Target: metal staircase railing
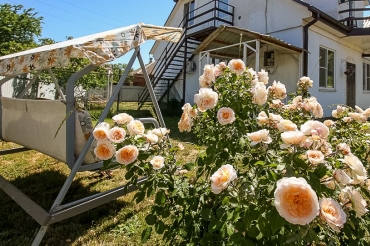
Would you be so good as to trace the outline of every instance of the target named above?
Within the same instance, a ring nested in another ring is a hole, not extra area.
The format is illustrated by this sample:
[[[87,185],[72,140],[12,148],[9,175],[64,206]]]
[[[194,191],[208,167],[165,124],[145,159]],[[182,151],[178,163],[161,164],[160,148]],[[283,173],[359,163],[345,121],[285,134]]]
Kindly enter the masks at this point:
[[[183,27],[183,33],[178,43],[168,43],[160,57],[156,61],[154,67],[149,75],[155,94],[157,101],[161,100],[169,91],[174,82],[180,80],[180,77],[186,69],[186,63],[194,57],[193,52],[199,45],[207,35],[200,35],[206,31],[211,31],[222,25],[233,25],[234,11],[234,7],[219,0],[213,0],[195,9],[184,17],[178,27]],[[140,91],[138,95],[138,109],[140,109],[150,96],[149,91],[145,85]]]

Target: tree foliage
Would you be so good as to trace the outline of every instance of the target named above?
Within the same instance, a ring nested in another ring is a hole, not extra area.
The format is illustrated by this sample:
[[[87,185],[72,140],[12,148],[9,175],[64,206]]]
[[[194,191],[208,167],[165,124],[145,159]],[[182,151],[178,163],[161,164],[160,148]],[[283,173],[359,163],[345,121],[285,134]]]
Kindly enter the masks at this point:
[[[38,13],[32,8],[26,9],[21,5],[0,4],[0,56],[22,51],[32,48],[37,47],[36,37],[40,37],[42,30],[42,23],[43,17],[38,16]]]

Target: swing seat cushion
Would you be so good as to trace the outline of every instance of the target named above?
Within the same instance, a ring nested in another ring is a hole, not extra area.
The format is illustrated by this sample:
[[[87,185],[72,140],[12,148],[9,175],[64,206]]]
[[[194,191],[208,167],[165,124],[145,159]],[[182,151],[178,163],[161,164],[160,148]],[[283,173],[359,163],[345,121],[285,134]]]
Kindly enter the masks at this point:
[[[33,149],[55,158],[60,161],[66,162],[66,123],[64,121],[66,117],[66,107],[64,103],[58,100],[41,100],[19,99],[1,97],[2,109],[2,135],[4,140],[16,143],[31,149]],[[88,112],[76,110],[75,119],[75,157],[81,153],[86,141],[93,130],[91,118]],[[97,160],[93,151],[94,146],[91,146],[84,160],[84,164],[95,163]]]

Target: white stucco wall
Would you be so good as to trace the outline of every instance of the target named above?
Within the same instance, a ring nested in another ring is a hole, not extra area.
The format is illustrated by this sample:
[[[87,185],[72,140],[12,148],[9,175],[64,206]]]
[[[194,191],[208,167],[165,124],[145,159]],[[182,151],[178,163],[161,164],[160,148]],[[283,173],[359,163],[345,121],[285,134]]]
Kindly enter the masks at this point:
[[[332,109],[327,107],[336,104],[346,104],[346,77],[343,72],[347,61],[356,64],[356,105],[369,107],[369,99],[366,99],[362,91],[362,50],[358,47],[339,38],[315,26],[311,26],[309,34],[309,54],[308,75],[314,82],[313,88],[309,92],[314,96],[316,96],[324,108],[325,116],[330,116]],[[335,52],[335,63],[334,67],[335,71],[335,86],[334,90],[326,90],[322,88],[319,88],[319,68],[318,64],[319,58],[319,47],[321,46]]]

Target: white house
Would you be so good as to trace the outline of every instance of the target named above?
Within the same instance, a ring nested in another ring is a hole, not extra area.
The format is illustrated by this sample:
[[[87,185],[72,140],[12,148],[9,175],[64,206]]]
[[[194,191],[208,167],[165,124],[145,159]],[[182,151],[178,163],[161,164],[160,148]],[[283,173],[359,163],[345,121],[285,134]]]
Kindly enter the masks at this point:
[[[151,74],[158,100],[165,100],[168,91],[172,95],[179,95],[178,99],[187,102],[193,103],[193,96],[199,88],[198,79],[206,63],[217,63],[223,60],[227,61],[236,58],[244,59],[248,66],[257,70],[264,69],[269,71],[270,81],[278,80],[285,84],[289,92],[294,91],[296,83],[301,76],[309,76],[314,81],[314,85],[310,92],[322,104],[326,116],[330,116],[331,109],[327,107],[336,104],[358,105],[363,108],[370,107],[370,31],[367,27],[366,8],[369,4],[369,0],[251,0],[247,1],[233,0],[177,0],[164,26],[184,27],[184,35],[178,44],[169,44],[156,42],[153,46],[151,52],[157,62]]]

